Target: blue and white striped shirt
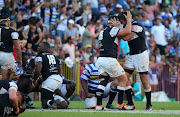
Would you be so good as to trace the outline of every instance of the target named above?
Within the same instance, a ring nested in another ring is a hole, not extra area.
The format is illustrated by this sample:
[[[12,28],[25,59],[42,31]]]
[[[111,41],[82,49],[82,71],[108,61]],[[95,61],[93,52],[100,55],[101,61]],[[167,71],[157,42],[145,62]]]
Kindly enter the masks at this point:
[[[94,63],[92,64],[91,64],[85,67],[82,74],[80,79],[83,81],[87,82],[88,80],[88,89],[95,90],[97,90],[98,84],[99,86],[99,81],[98,68],[97,68],[95,63]]]

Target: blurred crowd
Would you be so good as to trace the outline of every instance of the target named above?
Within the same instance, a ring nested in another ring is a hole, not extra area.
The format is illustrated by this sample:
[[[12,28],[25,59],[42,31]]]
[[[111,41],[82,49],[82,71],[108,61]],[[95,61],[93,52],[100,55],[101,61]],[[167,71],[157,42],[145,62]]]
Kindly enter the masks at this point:
[[[22,52],[26,52],[30,59],[37,55],[37,48],[40,42],[48,42],[50,45],[50,52],[58,56],[67,63],[69,67],[72,67],[74,61],[81,61],[82,68],[86,64],[96,62],[99,53],[98,46],[98,37],[99,33],[107,24],[107,20],[109,15],[115,15],[124,11],[131,11],[132,16],[134,20],[140,22],[144,27],[146,31],[147,44],[150,60],[150,71],[152,80],[152,84],[157,84],[153,74],[157,74],[162,71],[162,65],[168,65],[171,69],[172,75],[177,74],[176,67],[179,64],[180,52],[180,0],[0,0],[0,11],[10,14],[11,21],[10,26],[18,32],[20,36],[19,40],[23,40],[28,43],[22,46]],[[124,61],[126,56],[129,52],[129,48],[127,42],[120,39],[119,42],[118,61]]]

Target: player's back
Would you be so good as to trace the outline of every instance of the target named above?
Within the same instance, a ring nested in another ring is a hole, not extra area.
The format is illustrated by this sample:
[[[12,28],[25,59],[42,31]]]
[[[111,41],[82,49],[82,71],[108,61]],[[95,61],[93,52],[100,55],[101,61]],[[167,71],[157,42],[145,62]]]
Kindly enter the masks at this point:
[[[103,31],[102,29],[101,31],[98,38],[99,46],[100,53],[100,57],[110,57],[117,58],[117,50],[118,44],[117,33],[119,32],[119,28],[115,27],[111,27],[110,26],[106,27]]]
[[[12,28],[5,26],[7,25],[1,24],[0,25],[0,51],[9,52],[13,52],[13,39],[18,38],[18,33],[14,30]]]
[[[52,54],[48,52],[45,52],[41,54],[36,57],[37,60],[36,61],[42,62],[42,68],[41,72],[43,80],[46,80],[50,75],[57,74],[57,75],[60,74],[59,71],[60,62],[59,58]]]
[[[13,113],[14,113],[12,104],[10,102],[9,98],[9,94],[4,94],[0,96],[0,116],[4,116],[13,115]]]
[[[88,89],[93,90],[97,90],[98,84],[99,86],[99,81],[98,68],[97,68],[95,63],[93,63],[85,67],[85,70],[84,68],[83,72],[81,76],[81,80],[86,81],[88,81]]]
[[[130,48],[130,54],[137,54],[142,52],[146,50],[147,49],[146,42],[146,38],[144,28],[139,22],[135,21],[132,23],[132,32],[136,33],[136,34],[132,39],[128,41],[128,44]]]

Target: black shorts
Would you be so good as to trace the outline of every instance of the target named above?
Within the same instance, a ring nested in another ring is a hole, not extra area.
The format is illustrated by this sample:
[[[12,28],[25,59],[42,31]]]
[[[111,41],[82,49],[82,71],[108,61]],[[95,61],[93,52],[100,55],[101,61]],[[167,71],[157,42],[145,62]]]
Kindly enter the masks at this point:
[[[41,100],[53,100],[53,96],[54,92],[52,92],[46,89],[42,88],[41,91]]]

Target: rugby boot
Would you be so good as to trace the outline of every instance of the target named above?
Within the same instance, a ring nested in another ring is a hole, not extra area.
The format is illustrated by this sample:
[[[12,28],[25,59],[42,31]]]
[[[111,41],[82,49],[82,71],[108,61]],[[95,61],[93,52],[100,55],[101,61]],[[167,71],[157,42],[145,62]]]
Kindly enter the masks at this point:
[[[104,105],[96,105],[95,108],[96,111],[101,111],[105,109],[103,106]]]
[[[115,109],[112,104],[107,104],[106,107],[108,109]]]
[[[152,105],[147,105],[145,110],[151,110],[149,111],[153,110],[153,109]]]

